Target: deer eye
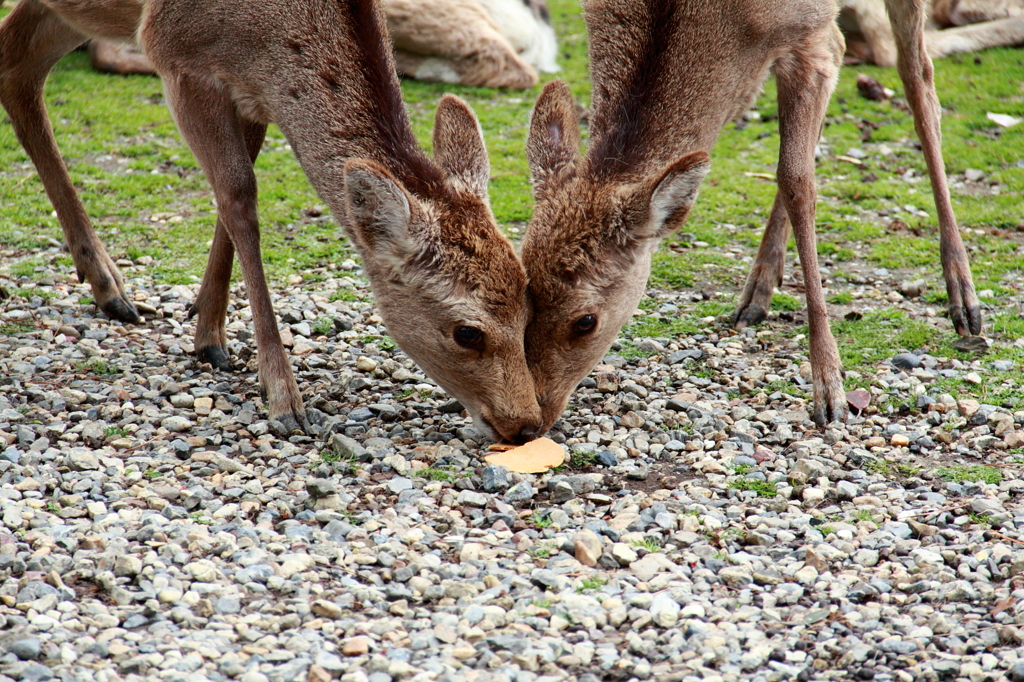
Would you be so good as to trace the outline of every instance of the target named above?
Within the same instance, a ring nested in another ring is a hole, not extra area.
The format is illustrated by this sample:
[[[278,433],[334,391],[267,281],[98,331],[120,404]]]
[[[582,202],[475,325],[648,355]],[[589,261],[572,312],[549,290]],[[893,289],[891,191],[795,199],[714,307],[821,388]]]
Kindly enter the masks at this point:
[[[596,327],[597,321],[596,316],[587,314],[583,316],[576,321],[573,326],[573,332],[577,335],[581,336],[586,335],[593,331]]]
[[[479,328],[464,326],[455,328],[454,339],[459,345],[469,349],[482,350],[484,343],[484,334]]]

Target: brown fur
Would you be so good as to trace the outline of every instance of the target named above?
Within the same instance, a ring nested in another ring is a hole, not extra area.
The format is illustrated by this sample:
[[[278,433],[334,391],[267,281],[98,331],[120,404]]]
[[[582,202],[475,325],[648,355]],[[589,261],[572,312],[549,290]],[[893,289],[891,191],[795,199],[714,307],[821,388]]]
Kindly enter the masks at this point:
[[[938,0],[928,4],[927,14],[928,19],[924,36],[927,52],[932,59],[994,47],[1024,44],[1024,0]],[[888,67],[896,66],[897,49],[892,29],[886,15],[884,0],[842,0],[843,10],[839,21],[847,40],[847,63],[866,62]]]
[[[843,53],[843,40],[834,22],[837,6],[828,0],[590,0],[584,3],[590,38],[592,83],[591,146],[582,158],[572,98],[564,84],[548,84],[535,107],[527,148],[534,180],[536,208],[522,248],[535,313],[527,331],[527,357],[533,372],[546,430],[558,418],[573,388],[604,354],[641,299],[658,239],[682,223],[695,199],[697,186],[707,169],[707,158],[724,124],[749,105],[770,69],[778,79],[781,145],[778,172],[779,191],[761,249],[734,320],[739,327],[762,320],[781,272],[789,226],[793,224],[806,286],[815,399],[814,416],[820,423],[844,417],[847,411],[838,352],[829,328],[817,264],[814,230],[815,189],[813,152]],[[966,257],[950,211],[938,146],[938,124],[929,61],[920,46],[920,0],[894,0],[893,12],[906,68],[901,68],[933,178],[942,229],[943,259],[950,295],[951,314],[959,332],[977,331],[981,324]],[[595,316],[594,331],[580,335],[577,324]]]
[[[398,69],[401,74],[424,80],[455,82],[471,86],[526,88],[536,85],[538,78],[536,70],[521,59],[477,0],[384,0],[389,30],[394,39]]]
[[[268,0],[257,5],[245,0],[30,0],[22,0],[0,26],[0,97],[57,210],[77,267],[92,285],[98,304],[111,315],[132,322],[138,315],[125,297],[118,271],[97,239],[60,159],[41,101],[42,83],[53,62],[89,36],[125,41],[135,36],[160,73],[175,120],[215,190],[219,216],[209,263],[193,313],[199,314],[196,342],[199,357],[226,366],[224,322],[232,257],[238,252],[253,314],[260,365],[260,381],[267,394],[270,416],[296,428],[305,421],[301,397],[280,339],[261,262],[256,206],[256,182],[252,167],[270,121],[285,133],[313,187],[345,226],[361,255],[389,331],[402,348],[469,410],[490,436],[525,441],[537,431],[540,417],[522,347],[527,315],[525,274],[508,241],[500,234],[486,202],[487,160],[478,124],[469,108],[455,97],[445,97],[438,108],[435,144],[438,162],[426,158],[417,146],[405,112],[382,17],[376,4],[359,0]],[[487,341],[478,351],[461,348],[452,336],[458,326],[481,328]]]

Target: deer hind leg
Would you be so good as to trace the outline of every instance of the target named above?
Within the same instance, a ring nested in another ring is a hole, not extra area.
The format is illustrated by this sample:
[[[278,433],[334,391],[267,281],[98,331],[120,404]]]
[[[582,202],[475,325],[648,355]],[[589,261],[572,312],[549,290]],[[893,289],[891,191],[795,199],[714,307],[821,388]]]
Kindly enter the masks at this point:
[[[197,325],[195,341],[196,356],[202,362],[207,362],[219,369],[226,371],[231,369],[227,345],[227,338],[225,325],[234,252],[234,248],[223,218],[218,214],[213,242],[207,266],[197,299],[189,310],[189,318],[198,314],[199,318]],[[250,160],[254,163],[261,149],[267,126],[242,119],[239,123]]]
[[[737,329],[759,324],[765,319],[770,308],[772,295],[775,287],[781,285],[785,264],[786,245],[788,241],[790,226],[786,205],[782,198],[781,191],[777,191],[772,210],[754,263],[749,274],[738,304],[732,316],[733,326]]]
[[[842,57],[842,40],[837,27],[831,26],[813,42],[781,59],[775,66],[778,88],[780,132],[780,156],[778,168],[778,192],[789,214],[800,258],[806,292],[814,398],[813,419],[820,424],[846,419],[847,407],[838,348],[831,332],[818,265],[815,234],[816,194],[814,148],[820,134],[828,102],[834,87]]]
[[[55,13],[33,0],[21,0],[0,26],[0,101],[10,117],[15,134],[32,161],[56,212],[81,281],[89,283],[97,306],[112,318],[125,322],[139,322],[139,315],[134,305],[127,299],[121,274],[93,229],[84,207],[75,190],[58,148],[46,110],[43,95],[44,82],[51,68],[58,60],[83,42],[86,37],[63,22]]]
[[[948,314],[957,333],[963,336],[980,333],[982,328],[980,305],[975,292],[968,259],[952,209],[941,149],[940,108],[934,85],[932,62],[925,49],[924,30],[926,3],[922,0],[885,0],[893,27],[899,56],[897,68],[905,89],[906,98],[913,112],[916,131],[921,143],[929,174],[939,222],[941,259],[948,297]]]
[[[227,91],[212,81],[208,76],[164,71],[163,75],[166,94],[180,131],[196,157],[213,188],[217,201],[220,239],[215,241],[215,251],[203,284],[211,293],[201,300],[200,320],[207,319],[211,325],[223,325],[227,280],[230,274],[230,263],[226,255],[231,245],[237,251],[252,311],[258,352],[260,386],[266,396],[270,418],[281,421],[289,432],[300,432],[308,427],[299,390],[279,334],[262,263],[257,212],[257,190],[250,143],[255,143],[251,128],[247,138],[245,125]],[[203,334],[220,334],[204,327]],[[209,339],[197,339],[197,343],[206,343]]]

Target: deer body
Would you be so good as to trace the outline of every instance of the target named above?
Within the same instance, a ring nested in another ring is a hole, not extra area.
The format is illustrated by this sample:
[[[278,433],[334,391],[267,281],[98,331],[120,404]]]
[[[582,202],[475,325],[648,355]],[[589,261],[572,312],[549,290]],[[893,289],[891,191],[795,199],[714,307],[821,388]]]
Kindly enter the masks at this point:
[[[814,150],[843,55],[843,40],[835,21],[838,5],[831,0],[591,0],[583,4],[589,32],[593,90],[590,119],[591,143],[585,156],[580,155],[578,125],[568,89],[561,83],[548,84],[538,101],[531,123],[528,150],[536,197],[535,213],[524,239],[522,256],[529,278],[535,313],[527,332],[527,357],[533,371],[546,429],[554,423],[575,386],[603,356],[640,300],[659,239],[684,222],[708,167],[708,156],[724,124],[748,107],[770,70],[778,81],[780,134],[779,189],[761,247],[734,319],[738,327],[759,322],[766,314],[773,288],[780,282],[789,227],[793,226],[806,287],[815,398],[814,418],[821,423],[844,417],[847,411],[838,351],[829,327],[818,269],[814,230],[815,209]],[[938,203],[951,312],[959,332],[977,331],[980,324],[965,252],[952,218],[938,146],[937,108],[927,55],[923,50],[923,4],[917,0],[892,0],[890,7],[905,56],[901,70],[929,162]]]
[[[179,128],[213,186],[217,198],[218,218],[208,266],[193,312],[198,314],[196,354],[220,367],[227,367],[225,320],[232,258],[237,250],[247,286],[259,350],[259,372],[271,416],[297,429],[305,420],[301,397],[280,339],[261,262],[253,165],[269,122],[276,123],[288,139],[313,187],[344,225],[361,255],[388,329],[402,348],[468,409],[490,436],[522,441],[536,431],[540,419],[521,344],[527,317],[525,274],[508,241],[500,234],[488,207],[487,184],[489,168],[479,127],[471,111],[458,98],[446,97],[439,106],[435,128],[435,160],[427,159],[416,144],[403,105],[382,16],[372,2],[204,0],[22,0],[0,27],[0,97],[55,206],[79,271],[93,287],[98,305],[113,317],[134,322],[138,315],[125,297],[119,274],[95,236],[60,159],[42,104],[42,83],[54,61],[88,37],[139,42],[163,79],[167,98]]]

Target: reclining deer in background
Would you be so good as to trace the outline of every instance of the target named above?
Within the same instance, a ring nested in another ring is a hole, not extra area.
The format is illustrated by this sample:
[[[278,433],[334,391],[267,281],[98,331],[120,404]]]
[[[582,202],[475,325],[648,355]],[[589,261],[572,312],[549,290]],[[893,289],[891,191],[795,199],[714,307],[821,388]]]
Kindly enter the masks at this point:
[[[210,257],[194,310],[199,314],[195,344],[198,357],[220,367],[227,367],[225,319],[233,254],[238,252],[255,324],[261,385],[267,396],[270,417],[296,429],[305,422],[302,399],[280,338],[261,261],[254,167],[269,121],[279,125],[314,188],[344,225],[362,257],[385,322],[399,345],[464,406],[490,435],[516,441],[531,438],[541,424],[522,340],[528,317],[525,274],[509,242],[499,232],[487,202],[489,166],[479,126],[467,106],[452,96],[441,100],[434,129],[435,161],[428,160],[417,147],[405,112],[382,17],[375,3],[320,0],[146,0],[22,0],[0,26],[0,97],[20,141],[32,159],[58,215],[79,275],[91,285],[97,305],[110,316],[125,322],[138,322],[137,311],[126,297],[121,275],[95,234],[58,151],[43,103],[43,83],[55,62],[90,36],[129,42],[136,37],[160,73],[174,118],[214,189],[219,212]]]
[[[527,350],[546,429],[559,417],[573,388],[603,356],[641,299],[659,239],[684,222],[708,167],[708,156],[723,126],[750,105],[770,69],[778,83],[780,142],[777,193],[761,246],[733,319],[738,328],[763,321],[775,286],[781,283],[790,222],[794,229],[806,290],[814,398],[813,416],[819,424],[844,418],[848,414],[839,355],[829,324],[818,267],[814,230],[816,197],[814,151],[843,56],[843,41],[835,22],[837,6],[833,0],[591,0],[584,3],[589,37],[593,90],[590,120],[591,142],[585,158],[580,155],[578,123],[569,90],[560,82],[549,83],[539,98],[531,122],[527,151],[535,185],[536,209],[521,248],[535,313],[527,331]],[[958,334],[979,333],[982,323],[966,254],[952,213],[940,149],[939,110],[932,79],[932,65],[923,46],[924,0],[888,0],[900,54],[899,70],[923,146],[938,210],[943,265],[949,297],[949,315]]]
[[[928,55],[933,59],[995,47],[1020,45],[1024,44],[1024,0],[927,0],[924,42]],[[838,21],[846,39],[846,62],[862,61],[888,67],[895,66],[897,61],[897,49],[891,25],[887,18],[884,0],[841,0],[842,10]]]

